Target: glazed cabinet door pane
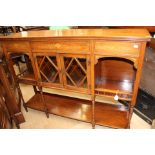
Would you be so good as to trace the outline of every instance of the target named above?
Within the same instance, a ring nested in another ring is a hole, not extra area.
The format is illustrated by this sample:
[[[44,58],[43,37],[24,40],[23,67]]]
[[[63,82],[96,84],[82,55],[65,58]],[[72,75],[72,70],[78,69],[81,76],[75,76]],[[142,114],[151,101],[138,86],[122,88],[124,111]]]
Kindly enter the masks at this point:
[[[46,83],[50,83],[52,85],[59,85],[61,84],[61,80],[60,73],[61,67],[59,61],[60,63],[59,58],[60,57],[56,54],[48,54],[44,55],[40,54],[41,55],[37,54],[36,57],[36,61],[39,73],[39,77],[41,81],[41,82]]]
[[[64,83],[64,87],[73,88],[71,89],[87,91],[88,90],[90,85],[89,84],[89,80],[90,62],[89,57],[86,55],[70,55],[64,54],[62,60],[63,58],[63,66],[64,70],[63,73]]]

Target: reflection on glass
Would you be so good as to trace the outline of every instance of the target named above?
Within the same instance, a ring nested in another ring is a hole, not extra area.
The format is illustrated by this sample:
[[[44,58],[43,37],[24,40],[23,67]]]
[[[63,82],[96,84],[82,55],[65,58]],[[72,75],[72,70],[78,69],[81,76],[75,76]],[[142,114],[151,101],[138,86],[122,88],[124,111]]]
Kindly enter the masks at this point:
[[[86,59],[84,58],[79,58],[65,57],[64,59],[64,63],[66,72],[66,76],[67,84],[72,86],[86,88],[87,86],[87,70]]]
[[[58,68],[57,63],[56,56],[37,56],[38,68],[39,66],[41,78],[42,82],[47,82],[58,83],[60,82],[59,77]]]

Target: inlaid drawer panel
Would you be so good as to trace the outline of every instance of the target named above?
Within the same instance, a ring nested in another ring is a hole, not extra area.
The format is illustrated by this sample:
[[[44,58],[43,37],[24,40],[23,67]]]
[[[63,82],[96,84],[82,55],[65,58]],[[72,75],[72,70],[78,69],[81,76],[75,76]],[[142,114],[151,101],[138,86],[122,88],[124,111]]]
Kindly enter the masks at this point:
[[[28,52],[29,52],[29,43],[25,41],[9,41],[4,43],[5,47],[8,51],[19,52],[23,52],[21,51]]]
[[[89,51],[89,42],[87,41],[82,42],[72,41],[63,41],[59,42],[61,41],[45,42],[41,41],[39,42],[31,42],[31,47],[33,51],[37,52],[41,50],[57,50],[59,52],[73,52],[77,53],[81,52],[88,53]]]
[[[95,44],[95,52],[96,54],[111,55],[127,56],[131,56],[138,57],[139,55],[140,48],[141,44],[140,43],[132,42],[110,41],[97,41]]]

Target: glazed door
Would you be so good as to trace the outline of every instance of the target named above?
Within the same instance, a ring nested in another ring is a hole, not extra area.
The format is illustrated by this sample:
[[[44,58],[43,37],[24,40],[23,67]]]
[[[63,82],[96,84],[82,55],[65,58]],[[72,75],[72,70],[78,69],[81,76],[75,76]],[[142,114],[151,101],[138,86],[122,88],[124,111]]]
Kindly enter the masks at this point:
[[[42,82],[43,86],[54,86],[58,87],[57,86],[61,87],[62,85],[62,78],[60,74],[61,72],[61,67],[60,63],[59,54],[55,53],[40,53],[35,54],[37,70],[38,70],[38,77],[40,82]]]
[[[85,54],[86,55],[72,54],[63,54],[62,57],[61,56],[63,70],[62,71],[63,75],[64,87],[67,88],[78,91],[83,92],[89,92],[90,90],[90,60],[89,56]]]

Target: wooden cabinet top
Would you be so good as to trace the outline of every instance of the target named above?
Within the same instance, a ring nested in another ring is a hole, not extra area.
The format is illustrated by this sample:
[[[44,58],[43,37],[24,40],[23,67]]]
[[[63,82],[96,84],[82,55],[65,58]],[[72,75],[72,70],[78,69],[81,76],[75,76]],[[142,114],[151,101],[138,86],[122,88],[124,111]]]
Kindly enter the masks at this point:
[[[0,41],[7,40],[33,40],[37,39],[41,40],[47,38],[47,39],[52,38],[65,38],[69,39],[73,38],[88,39],[94,39],[119,40],[134,40],[145,41],[149,41],[151,37],[148,31],[149,30],[143,29],[71,29],[67,30],[50,30],[32,31],[25,31],[18,33],[13,34],[8,36],[2,36],[0,37]]]

